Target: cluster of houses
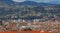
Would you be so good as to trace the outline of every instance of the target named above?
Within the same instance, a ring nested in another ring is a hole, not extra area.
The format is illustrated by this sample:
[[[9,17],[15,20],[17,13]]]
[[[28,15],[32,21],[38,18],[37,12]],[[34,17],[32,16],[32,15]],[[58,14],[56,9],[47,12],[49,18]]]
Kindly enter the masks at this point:
[[[43,31],[56,32],[60,31],[60,22],[56,20],[54,21],[48,20],[50,21],[40,22],[39,19],[35,19],[31,21],[32,20],[25,20],[19,19],[17,20],[8,20],[0,21],[0,31],[29,31],[27,30],[31,31],[38,30],[38,31],[42,31],[43,33]]]

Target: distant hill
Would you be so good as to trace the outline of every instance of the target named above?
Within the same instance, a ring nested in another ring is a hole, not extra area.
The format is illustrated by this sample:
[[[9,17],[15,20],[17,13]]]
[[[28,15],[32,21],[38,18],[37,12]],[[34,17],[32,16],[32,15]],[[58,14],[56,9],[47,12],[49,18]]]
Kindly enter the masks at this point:
[[[0,4],[1,2],[4,3],[8,4],[9,5],[28,5],[39,6],[39,5],[42,6],[53,5],[58,5],[56,4],[45,3],[38,3],[33,1],[29,1],[19,2],[15,2],[11,0],[0,0]]]
[[[19,5],[39,5],[39,3],[31,1],[26,1],[19,3]]]

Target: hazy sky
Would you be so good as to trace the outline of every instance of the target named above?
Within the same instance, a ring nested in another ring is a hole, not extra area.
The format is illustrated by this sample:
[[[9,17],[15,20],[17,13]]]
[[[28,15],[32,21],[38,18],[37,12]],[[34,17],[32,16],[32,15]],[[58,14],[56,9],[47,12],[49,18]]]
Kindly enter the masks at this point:
[[[53,3],[60,4],[60,0],[12,0],[18,2],[29,1],[41,2],[48,3]]]

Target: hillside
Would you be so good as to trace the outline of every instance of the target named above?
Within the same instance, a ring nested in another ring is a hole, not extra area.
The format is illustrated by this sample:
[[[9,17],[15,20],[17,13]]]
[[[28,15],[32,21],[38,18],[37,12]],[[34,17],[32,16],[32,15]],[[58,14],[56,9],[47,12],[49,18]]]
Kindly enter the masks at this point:
[[[16,18],[29,19],[45,19],[58,18],[60,17],[60,5],[49,4],[45,3],[40,3],[28,1],[25,1],[20,3],[11,1],[12,0],[8,1],[8,0],[3,1],[5,0],[0,0],[0,19],[7,19]]]

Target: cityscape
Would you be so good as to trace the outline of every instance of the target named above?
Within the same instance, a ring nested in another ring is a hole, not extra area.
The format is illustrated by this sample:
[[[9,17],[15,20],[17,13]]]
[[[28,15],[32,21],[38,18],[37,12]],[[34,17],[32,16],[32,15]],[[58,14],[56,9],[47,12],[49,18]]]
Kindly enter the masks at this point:
[[[2,32],[7,31],[32,31],[36,30],[41,31],[39,30],[44,31],[49,31],[59,33],[60,29],[60,21],[58,21],[58,19],[53,20],[55,19],[51,20],[49,20],[44,22],[40,22],[40,19],[29,20],[25,20],[19,19],[17,20],[6,20],[0,21],[0,30],[1,32],[4,31]],[[59,18],[59,20],[60,20],[60,19]]]
[[[32,1],[32,0],[20,0],[20,1],[19,0],[0,0],[0,32],[12,32],[12,31],[15,31],[16,32],[16,31],[41,31],[41,33],[42,33],[46,31],[49,33],[49,32],[51,33],[54,32],[54,33],[60,33],[60,5],[58,1],[56,2],[56,5],[55,3],[54,0],[53,1],[51,0],[53,2],[49,2],[49,0],[46,0],[46,2],[44,2],[45,0],[42,1],[40,0],[39,1],[34,0]],[[41,2],[41,3],[40,3]],[[58,3],[57,2],[58,2]]]

